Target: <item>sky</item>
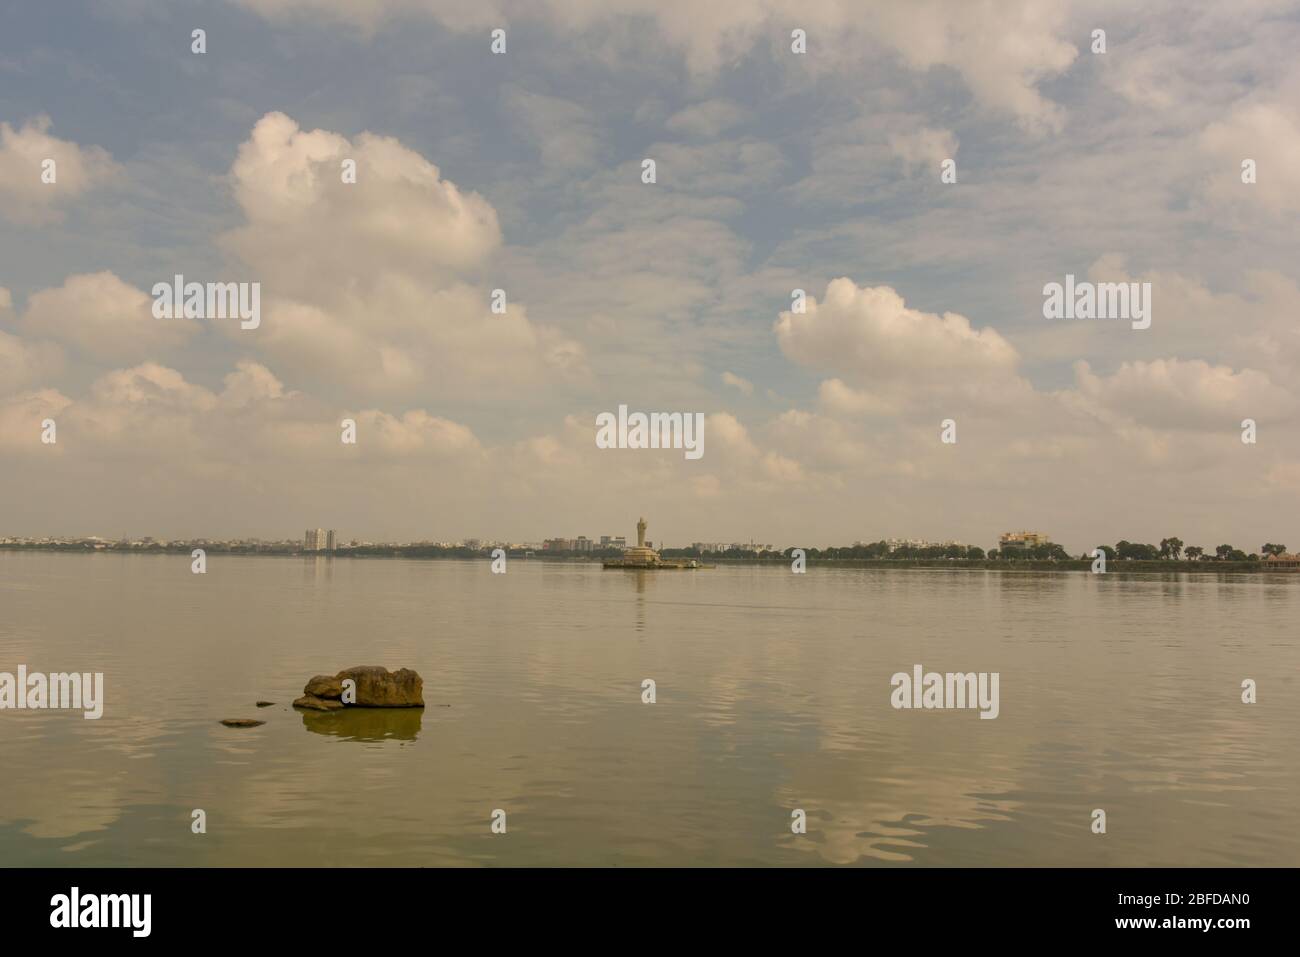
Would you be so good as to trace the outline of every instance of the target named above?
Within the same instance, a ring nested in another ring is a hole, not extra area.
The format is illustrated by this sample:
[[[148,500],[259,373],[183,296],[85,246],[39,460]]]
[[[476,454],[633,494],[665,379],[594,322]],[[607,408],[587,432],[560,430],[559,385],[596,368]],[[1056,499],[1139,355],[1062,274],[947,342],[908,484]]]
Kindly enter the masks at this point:
[[[337,528],[343,540],[456,540],[628,535],[643,514],[655,542],[740,541],[816,547],[905,536],[992,546],[1004,530],[1039,529],[1075,552],[1122,539],[1257,548],[1266,541],[1300,545],[1300,232],[1300,3],[1247,0],[1218,4],[946,0],[747,0],[711,5],[673,0],[122,0],[6,5],[0,13],[0,534],[296,538],[305,527]],[[179,273],[188,281],[259,283],[261,322],[153,317],[154,287]],[[597,448],[595,417],[619,409],[705,415],[704,450]],[[1152,321],[1044,318],[1044,286],[1077,281],[1150,283]],[[356,421],[356,444],[341,442],[342,420]]]

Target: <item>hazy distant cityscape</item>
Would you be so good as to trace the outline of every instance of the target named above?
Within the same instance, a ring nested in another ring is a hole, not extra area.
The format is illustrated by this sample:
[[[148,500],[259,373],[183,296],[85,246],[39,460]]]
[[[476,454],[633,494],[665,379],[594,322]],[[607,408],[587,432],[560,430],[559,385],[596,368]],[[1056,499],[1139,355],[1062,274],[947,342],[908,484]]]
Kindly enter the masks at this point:
[[[620,557],[628,550],[626,535],[554,537],[536,541],[472,538],[450,541],[418,540],[383,542],[353,539],[345,541],[335,529],[307,529],[301,538],[267,539],[254,537],[226,539],[214,538],[170,539],[150,537],[111,539],[98,536],[70,537],[0,537],[0,550],[29,548],[66,551],[151,552],[182,552],[197,548],[226,553],[360,557],[465,558],[490,556],[499,549],[512,557],[577,560]],[[696,542],[675,546],[647,539],[646,544],[668,558],[712,558],[722,560],[785,560],[799,547],[813,560],[999,562],[1003,561],[1090,562],[1095,559],[1092,548],[1076,557],[1041,531],[1002,532],[995,547],[986,549],[954,540],[936,541],[892,538],[841,546],[777,545],[755,542]],[[1096,547],[1111,562],[1218,562],[1256,564],[1279,569],[1300,569],[1300,555],[1289,552],[1284,544],[1266,543],[1250,553],[1225,543],[1212,548],[1186,545],[1180,538],[1163,538],[1158,545],[1124,541]]]

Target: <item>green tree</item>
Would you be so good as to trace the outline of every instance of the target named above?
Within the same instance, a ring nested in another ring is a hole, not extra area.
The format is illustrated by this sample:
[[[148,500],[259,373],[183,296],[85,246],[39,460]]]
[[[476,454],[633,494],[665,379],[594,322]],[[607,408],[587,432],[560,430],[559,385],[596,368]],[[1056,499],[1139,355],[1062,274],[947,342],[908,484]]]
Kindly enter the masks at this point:
[[[1121,541],[1115,546],[1119,560],[1154,560],[1159,557],[1159,551],[1154,545]]]
[[[1197,546],[1187,546],[1184,552],[1185,556],[1188,560],[1198,560],[1204,555],[1204,548]]]

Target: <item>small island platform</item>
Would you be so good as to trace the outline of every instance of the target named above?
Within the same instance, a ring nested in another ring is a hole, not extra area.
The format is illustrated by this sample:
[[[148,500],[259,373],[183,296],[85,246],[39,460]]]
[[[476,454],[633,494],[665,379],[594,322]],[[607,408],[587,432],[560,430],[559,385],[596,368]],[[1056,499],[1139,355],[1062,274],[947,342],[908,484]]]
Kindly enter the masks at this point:
[[[694,569],[705,567],[697,560],[665,560],[659,557],[659,553],[647,545],[645,537],[647,524],[643,516],[637,523],[637,546],[625,549],[622,559],[612,559],[602,563],[603,568],[636,569]]]
[[[648,561],[628,559],[612,559],[602,562],[602,568],[643,569],[691,569],[708,568],[713,566],[704,565],[693,559],[680,561],[670,560],[662,560]]]

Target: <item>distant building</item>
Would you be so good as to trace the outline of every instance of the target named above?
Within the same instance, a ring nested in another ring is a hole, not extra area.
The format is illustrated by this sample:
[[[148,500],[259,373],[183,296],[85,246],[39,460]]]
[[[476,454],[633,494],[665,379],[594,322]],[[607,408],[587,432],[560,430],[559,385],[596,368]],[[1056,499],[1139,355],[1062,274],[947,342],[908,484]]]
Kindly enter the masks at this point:
[[[335,530],[325,530],[318,528],[305,530],[303,541],[303,550],[308,552],[335,551],[337,547],[337,534]]]
[[[921,549],[932,548],[948,548],[953,547],[964,548],[966,547],[962,542],[952,540],[940,542],[933,542],[921,539],[912,540],[896,539],[889,539],[885,542],[891,554],[901,548]]]
[[[1282,568],[1300,568],[1300,555],[1287,552],[1277,554],[1271,554],[1265,557],[1264,561],[1269,567]]]
[[[1006,532],[999,537],[999,548],[1002,552],[1013,551],[1024,551],[1040,545],[1048,545],[1052,544],[1050,537],[1044,533],[1028,531]]]
[[[691,547],[701,553],[720,552],[724,552],[733,547],[726,543],[714,542],[694,542]]]
[[[625,536],[611,536],[605,535],[600,537],[600,548],[605,549],[613,548],[620,549],[625,549],[627,546]]]

